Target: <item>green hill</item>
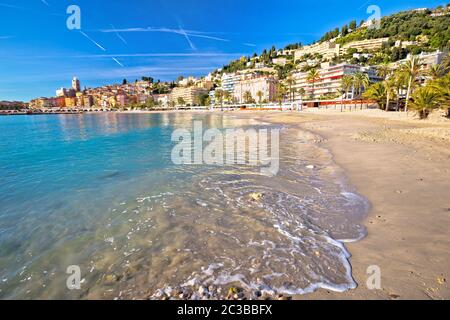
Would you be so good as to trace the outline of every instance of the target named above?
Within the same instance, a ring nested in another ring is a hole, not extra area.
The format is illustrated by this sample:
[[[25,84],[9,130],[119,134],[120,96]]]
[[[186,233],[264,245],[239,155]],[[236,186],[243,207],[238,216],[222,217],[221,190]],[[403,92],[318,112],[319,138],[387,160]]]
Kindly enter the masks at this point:
[[[333,40],[342,45],[355,41],[380,38],[390,38],[383,49],[365,53],[373,54],[371,58],[353,58],[353,52],[349,52],[340,57],[336,58],[334,62],[350,62],[355,64],[372,65],[397,61],[405,58],[409,53],[416,54],[438,50],[447,50],[450,46],[450,3],[445,6],[440,6],[434,9],[405,11],[390,15],[382,18],[380,28],[372,28],[362,27],[364,20],[358,28],[355,20],[346,25],[328,32],[317,42]],[[293,56],[287,56],[289,62],[285,67],[273,66],[273,59],[278,55],[276,50],[274,46],[269,50],[264,50],[260,56],[255,53],[253,57],[243,57],[224,66],[220,72],[234,72],[251,68],[257,63],[262,63],[269,67],[275,67],[282,78],[286,76],[291,70],[295,69],[298,62],[293,60]],[[301,43],[286,45],[285,50],[292,50],[302,47]],[[404,46],[395,46],[396,41],[406,41],[411,42]]]

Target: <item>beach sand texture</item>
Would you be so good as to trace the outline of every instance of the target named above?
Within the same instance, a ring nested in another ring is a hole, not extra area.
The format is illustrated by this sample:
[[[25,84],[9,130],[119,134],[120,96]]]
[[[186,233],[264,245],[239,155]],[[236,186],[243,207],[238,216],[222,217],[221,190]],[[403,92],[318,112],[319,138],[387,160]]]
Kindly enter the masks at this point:
[[[298,114],[274,114],[262,116],[266,121],[278,121],[297,125],[323,137],[322,144],[332,152],[336,161],[346,172],[352,185],[356,187],[358,192],[368,198],[372,207],[366,222],[368,237],[359,242],[346,244],[352,256],[353,276],[359,285],[357,289],[342,293],[337,293],[321,290],[309,295],[296,297],[303,299],[450,299],[449,277],[450,257],[450,240],[449,236],[450,218],[450,120],[436,118],[429,121],[419,121],[405,115],[396,113],[389,114],[376,110],[369,110],[343,114],[331,111],[315,111]],[[368,277],[367,268],[372,265],[378,265],[381,270],[381,290],[369,290],[366,285]]]

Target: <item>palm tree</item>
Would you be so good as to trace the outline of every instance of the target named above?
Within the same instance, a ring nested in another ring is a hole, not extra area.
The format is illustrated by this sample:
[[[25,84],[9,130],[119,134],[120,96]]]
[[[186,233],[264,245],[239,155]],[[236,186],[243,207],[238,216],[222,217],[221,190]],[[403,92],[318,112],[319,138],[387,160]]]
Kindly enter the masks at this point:
[[[178,105],[182,106],[186,105],[186,103],[183,97],[179,97],[177,100]]]
[[[353,77],[350,75],[344,75],[341,81],[342,96],[341,101],[341,113],[343,110],[343,105],[344,95],[347,99],[347,94],[351,87],[352,89],[353,85]]]
[[[426,119],[433,110],[439,108],[440,101],[440,97],[439,92],[428,86],[426,87],[422,87],[417,90],[412,96],[411,107],[419,113],[420,119]]]
[[[306,93],[305,89],[304,88],[300,88],[296,91],[299,93],[301,100],[301,107],[299,108],[303,109],[303,99]]]
[[[294,102],[295,98],[295,88],[293,88],[296,82],[294,78],[291,76],[287,78],[286,82],[289,87],[289,91],[291,96],[291,102]]]
[[[447,74],[447,75],[438,79],[430,84],[430,85],[439,95],[440,102],[442,103],[442,107],[443,109],[447,109],[447,117],[449,117],[450,119],[450,74]]]
[[[363,107],[363,102],[362,95],[363,91],[370,85],[370,82],[369,77],[367,73],[360,72],[356,72],[353,77],[354,84],[357,91],[358,96],[361,98],[361,111]]]
[[[285,98],[286,94],[287,91],[285,87],[282,83],[278,83],[276,89],[276,100],[279,102],[280,106],[281,106]]]
[[[315,85],[316,81],[320,80],[320,72],[318,69],[314,68],[308,72],[306,79],[308,82],[312,83],[312,94],[313,98],[315,94]]]
[[[413,92],[415,82],[418,76],[420,75],[421,71],[422,63],[420,58],[415,56],[411,55],[407,60],[405,64],[403,65],[401,69],[408,77],[407,98],[406,96],[405,112],[408,112],[409,101]]]
[[[221,106],[221,111],[223,111],[223,104],[224,92],[220,89],[216,89],[215,92],[215,98],[216,102],[219,102]]]
[[[258,91],[256,94],[258,98],[258,101],[261,107],[262,104],[262,100],[263,96],[264,95],[262,91]]]
[[[395,95],[395,83],[393,78],[389,78],[384,81],[383,82],[384,87],[386,92],[386,106],[385,111],[389,111],[389,109],[391,97]]]
[[[223,91],[223,99],[229,103],[230,103],[231,95],[232,94],[228,91]]]
[[[427,74],[433,80],[435,80],[445,75],[447,72],[446,68],[445,63],[439,63],[441,64],[437,64],[433,65],[428,69]]]
[[[390,68],[388,63],[384,63],[379,66],[378,65],[377,74],[378,76],[384,79],[391,73],[391,68]]]
[[[306,93],[306,90],[303,88],[299,88],[297,91],[299,94],[301,98],[302,102],[303,102],[303,98]]]
[[[253,98],[251,93],[250,91],[246,91],[244,94],[244,100],[246,104],[251,104],[253,102]]]
[[[384,105],[386,101],[386,89],[383,83],[379,82],[370,86],[367,90],[363,95],[366,99],[368,99],[376,101],[376,102],[380,108],[380,109],[384,109]]]

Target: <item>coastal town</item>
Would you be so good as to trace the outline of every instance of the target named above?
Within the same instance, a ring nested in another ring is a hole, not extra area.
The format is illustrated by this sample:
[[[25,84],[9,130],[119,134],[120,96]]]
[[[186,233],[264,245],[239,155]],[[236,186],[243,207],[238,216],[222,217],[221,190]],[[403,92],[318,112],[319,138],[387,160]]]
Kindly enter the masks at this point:
[[[0,185],[0,300],[109,300],[174,301],[164,312],[177,316],[278,315],[304,300],[450,300],[450,240],[449,236],[450,210],[450,5],[433,0],[368,3],[312,1],[258,2],[244,0],[215,3],[164,1],[80,1],[69,4],[54,0],[14,3],[4,0],[0,4],[4,32],[0,36],[4,66],[0,83],[0,167],[3,175]],[[216,301],[226,301],[219,310]],[[194,307],[200,299],[206,305]]]
[[[392,37],[381,37],[359,40],[360,35],[372,31],[374,21],[361,21],[358,27],[356,21],[351,21],[349,24],[328,33],[319,41],[307,46],[299,44],[287,46],[283,49],[270,48],[259,55],[245,56],[202,77],[182,76],[171,82],[162,82],[151,77],[144,77],[130,82],[124,79],[121,84],[115,84],[94,88],[82,87],[80,80],[74,77],[70,87],[57,89],[54,97],[41,97],[32,100],[28,103],[15,102],[6,102],[0,103],[3,114],[26,113],[51,113],[150,110],[219,109],[245,108],[290,109],[300,110],[307,108],[334,106],[373,105],[385,109],[404,110],[413,90],[410,81],[421,86],[446,74],[449,66],[449,52],[444,48],[433,48],[430,37],[424,35],[410,36],[408,40],[397,40]],[[450,11],[448,7],[431,10],[424,8],[414,10],[408,14],[431,19],[447,19]],[[379,84],[383,84],[385,103],[380,103],[380,97],[371,93],[371,88],[379,88]],[[411,60],[417,70],[411,75]],[[386,92],[392,92],[390,99],[386,99]]]

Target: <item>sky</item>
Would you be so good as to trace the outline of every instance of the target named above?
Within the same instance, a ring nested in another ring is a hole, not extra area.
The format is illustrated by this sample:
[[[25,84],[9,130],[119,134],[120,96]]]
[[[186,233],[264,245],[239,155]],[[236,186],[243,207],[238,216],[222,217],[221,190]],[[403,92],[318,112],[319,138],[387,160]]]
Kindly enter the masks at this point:
[[[307,44],[319,39],[325,32],[348,23],[352,20],[366,20],[370,15],[366,9],[371,5],[379,5],[382,16],[409,9],[445,5],[447,1],[419,0],[350,0],[346,1],[322,0],[142,0],[0,0],[0,100],[19,100],[26,101],[38,97],[55,95],[55,90],[62,87],[69,87],[74,76],[79,78],[82,86],[93,87],[120,82],[125,78],[132,81],[146,75],[164,81],[174,80],[180,75],[202,76],[243,55],[251,55],[273,45],[279,48],[291,43],[301,42]],[[68,28],[67,21],[74,22],[72,12],[66,12],[71,4],[80,8],[80,29]]]

